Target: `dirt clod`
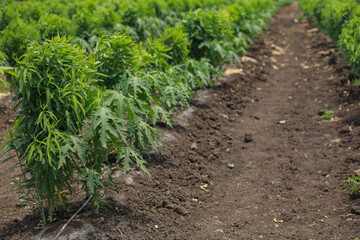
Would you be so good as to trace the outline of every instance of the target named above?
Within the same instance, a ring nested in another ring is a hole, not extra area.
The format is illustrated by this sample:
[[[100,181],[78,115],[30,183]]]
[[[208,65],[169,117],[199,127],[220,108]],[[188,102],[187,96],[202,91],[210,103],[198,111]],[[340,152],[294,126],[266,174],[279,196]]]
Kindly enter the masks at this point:
[[[253,141],[252,134],[245,134],[245,135],[244,139],[245,143],[249,143]]]

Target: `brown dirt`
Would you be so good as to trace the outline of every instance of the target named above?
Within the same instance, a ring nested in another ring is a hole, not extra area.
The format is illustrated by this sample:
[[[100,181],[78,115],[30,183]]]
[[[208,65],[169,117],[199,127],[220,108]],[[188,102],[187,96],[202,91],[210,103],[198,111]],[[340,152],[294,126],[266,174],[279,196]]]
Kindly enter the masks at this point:
[[[64,232],[64,239],[353,239],[360,236],[360,198],[351,196],[344,189],[348,186],[344,182],[360,164],[360,89],[348,84],[353,75],[332,43],[324,35],[308,31],[314,27],[306,20],[299,22],[294,21],[299,11],[296,3],[280,10],[266,32],[247,53],[242,66],[228,71],[231,75],[220,80],[214,90],[199,91],[199,97],[193,100],[191,109],[182,112],[178,117],[178,124],[172,129],[163,129],[166,143],[160,149],[160,153],[151,153],[148,160],[151,178],[136,171],[131,175],[117,173],[113,176],[125,184],[111,187],[98,215],[92,213],[89,205]],[[9,176],[6,164],[1,167],[0,207],[3,217],[0,221],[1,228],[0,239],[40,239],[53,237],[61,226],[84,201],[79,197],[57,215],[57,220],[46,228],[36,227],[39,221],[38,213],[31,207],[16,207],[15,195],[8,193]],[[324,104],[328,104],[330,109],[335,111],[335,118],[328,121],[319,121],[319,114],[325,110]],[[14,116],[4,113],[0,121],[2,135],[10,125],[6,122]],[[228,168],[228,163],[234,163],[234,169]]]

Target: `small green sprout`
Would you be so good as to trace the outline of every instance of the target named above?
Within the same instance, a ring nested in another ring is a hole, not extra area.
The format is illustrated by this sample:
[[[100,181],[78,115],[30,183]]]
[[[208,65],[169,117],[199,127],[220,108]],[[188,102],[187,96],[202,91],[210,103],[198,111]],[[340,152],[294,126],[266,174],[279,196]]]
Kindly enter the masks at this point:
[[[325,110],[325,114],[324,112],[320,117],[320,120],[329,120],[334,117],[334,111],[330,110],[326,111]]]

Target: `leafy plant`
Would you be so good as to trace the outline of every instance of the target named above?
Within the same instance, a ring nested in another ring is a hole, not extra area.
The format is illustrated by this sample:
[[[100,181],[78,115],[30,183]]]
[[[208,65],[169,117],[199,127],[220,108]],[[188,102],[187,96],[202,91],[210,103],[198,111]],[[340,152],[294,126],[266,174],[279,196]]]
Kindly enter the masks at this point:
[[[351,194],[353,194],[357,192],[358,192],[360,184],[360,177],[358,176],[351,176],[353,177],[349,177],[345,182],[349,183],[350,187],[345,190],[350,190],[351,192]]]
[[[38,27],[40,34],[42,39],[50,39],[58,35],[61,37],[64,36],[73,36],[75,32],[74,33],[73,27],[70,20],[55,14],[47,14],[49,15],[44,15],[39,19],[37,27]]]
[[[171,58],[166,59],[170,64],[174,64],[175,65],[183,63],[188,57],[190,49],[189,50],[190,45],[188,36],[185,31],[181,24],[176,26],[177,27],[168,28],[161,34],[160,35],[160,41],[164,43],[169,49],[168,53]]]
[[[173,47],[166,46],[161,40],[157,39],[149,38],[146,42],[146,52],[150,53],[151,59],[151,63],[150,61],[147,65],[152,69],[166,69],[169,67],[168,62],[171,58],[168,54],[168,53],[172,48]]]
[[[299,23],[300,22],[305,18],[305,16],[301,14],[297,14],[299,15],[296,15],[296,19]]]
[[[340,48],[345,54],[356,75],[358,76],[360,72],[359,64],[360,62],[359,52],[360,46],[359,38],[360,34],[359,28],[360,24],[360,20],[359,16],[360,12],[358,1],[354,0],[347,1],[339,0],[335,0],[330,2],[323,0],[301,0],[299,3],[304,12],[334,39],[338,44]]]
[[[360,86],[360,79],[357,79],[353,80],[352,84],[355,86]]]
[[[182,64],[180,66],[180,71],[182,71],[188,83],[192,89],[201,88],[205,86],[213,86],[213,81],[212,77],[218,74],[219,70],[211,64],[209,60],[205,58],[201,59],[200,61],[190,58]]]
[[[19,102],[17,106],[19,112],[14,129],[9,131],[6,154],[14,150],[18,160],[17,166],[21,168],[21,173],[15,178],[14,182],[17,191],[21,194],[20,198],[30,202],[34,202],[40,206],[43,223],[46,223],[45,210],[46,205],[51,222],[52,214],[58,207],[60,203],[65,203],[68,197],[73,191],[71,184],[79,172],[85,183],[85,189],[93,190],[93,177],[95,173],[89,165],[93,160],[85,157],[88,149],[80,136],[88,113],[85,107],[95,82],[96,64],[84,55],[84,50],[72,45],[64,38],[55,37],[52,41],[48,41],[42,44],[34,43],[30,45],[24,57],[19,61],[15,70],[16,75],[14,83],[17,88],[15,100]],[[84,175],[85,170],[88,175]]]
[[[102,74],[101,78],[104,82],[99,84],[109,89],[114,89],[122,92],[125,96],[140,100],[142,105],[147,104],[150,106],[157,104],[167,108],[171,108],[177,104],[184,104],[186,103],[190,93],[183,78],[182,73],[176,72],[176,68],[170,68],[166,60],[171,58],[165,53],[171,49],[157,40],[149,40],[145,48],[140,44],[135,44],[128,36],[116,34],[112,36],[102,38],[99,42],[93,54],[97,61],[104,63],[99,67],[98,71]],[[156,120],[150,118],[149,122],[156,122]],[[145,109],[143,113],[149,113]]]
[[[321,17],[321,26],[325,29],[327,30],[331,37],[337,41],[341,33],[345,23],[352,17],[352,12],[355,7],[359,4],[357,3],[352,1],[348,2],[340,0],[336,0],[328,3],[325,5],[325,9],[323,9]]]
[[[6,55],[0,51],[0,92],[7,93],[5,89],[6,87],[7,89],[10,85],[6,79],[5,80],[5,76],[6,74],[10,75],[14,75],[13,70],[12,72],[13,68],[12,67],[8,67],[7,59],[8,61],[8,59]]]
[[[234,34],[232,24],[228,19],[221,15],[216,11],[211,11],[205,12],[201,10],[196,10],[198,11],[188,13],[185,17],[182,23],[189,36],[190,48],[190,57],[199,60],[202,58],[208,58],[213,65],[217,65],[228,56],[237,56],[236,51],[230,40],[234,37]]]
[[[9,62],[13,67],[15,64],[15,57],[19,57],[25,53],[27,46],[30,42],[39,38],[39,33],[37,29],[31,24],[27,24],[19,18],[15,20],[10,22],[8,26],[1,32],[0,45],[0,51],[4,52],[9,58]]]
[[[355,72],[357,76],[360,74],[360,69],[359,65],[360,61],[360,39],[359,41],[360,33],[359,27],[360,25],[360,18],[359,16],[355,16],[355,17],[351,19],[347,25],[342,29],[342,32],[339,38],[339,42],[340,48],[344,51],[346,56]],[[360,14],[360,10],[359,8],[359,12]]]
[[[157,39],[167,28],[174,27],[182,21],[184,15],[189,15],[188,12],[193,12],[197,9],[201,9],[205,14],[209,16],[207,20],[203,18],[204,27],[216,33],[220,34],[218,47],[232,39],[227,38],[222,40],[221,36],[232,28],[236,37],[234,46],[237,51],[242,51],[243,44],[251,42],[251,37],[248,33],[261,33],[262,29],[266,26],[266,22],[277,7],[290,3],[293,0],[268,0],[264,1],[252,0],[238,0],[231,2],[224,0],[207,1],[201,0],[169,0],[165,1],[157,0],[146,1],[142,0],[125,0],[120,2],[111,0],[97,1],[90,0],[78,1],[63,0],[59,1],[44,0],[27,2],[9,1],[1,2],[0,13],[0,37],[6,39],[4,47],[0,41],[0,49],[8,55],[12,66],[17,62],[12,58],[17,58],[24,54],[26,45],[34,40],[42,42],[46,38],[50,39],[58,34],[62,36],[73,37],[73,42],[81,45],[89,51],[95,46],[97,40],[103,35],[110,35],[116,32],[127,33],[136,41],[144,41],[149,38]],[[232,8],[231,14],[225,13]],[[215,18],[210,16],[218,14]],[[218,28],[214,23],[220,24]],[[232,7],[227,8],[230,4]]]
[[[133,68],[135,64],[135,53],[133,49],[136,44],[132,40],[132,39],[124,34],[115,34],[108,37],[104,37],[100,38],[95,48],[93,53],[93,57],[98,61],[102,63],[97,70],[103,75],[99,77],[104,81],[97,83],[100,85],[105,87],[109,89],[114,89],[115,85],[119,83],[122,75],[124,75],[126,70]]]
[[[320,120],[328,120],[334,117],[334,111],[330,110],[326,110],[325,113],[324,113],[320,116]]]

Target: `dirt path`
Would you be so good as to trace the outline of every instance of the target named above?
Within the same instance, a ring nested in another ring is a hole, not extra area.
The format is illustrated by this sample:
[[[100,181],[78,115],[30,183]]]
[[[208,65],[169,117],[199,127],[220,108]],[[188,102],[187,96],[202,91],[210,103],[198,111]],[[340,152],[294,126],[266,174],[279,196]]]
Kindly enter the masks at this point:
[[[359,150],[360,146],[360,90],[347,84],[352,75],[349,69],[338,56],[334,46],[326,37],[317,33],[307,21],[295,22],[296,15],[300,13],[296,3],[280,10],[269,29],[248,52],[237,72],[221,80],[214,90],[199,92],[199,97],[192,102],[192,108],[181,113],[174,129],[164,129],[166,147],[161,148],[160,154],[150,154],[148,161],[152,177],[143,176],[139,171],[134,176],[115,173],[114,178],[128,183],[110,189],[99,215],[92,214],[90,207],[71,224],[65,233],[65,239],[157,239],[353,239],[360,236],[360,198],[350,198],[349,193],[344,191],[347,185],[343,182],[360,164]],[[25,216],[23,208],[15,207],[15,203],[9,203],[5,212],[6,221],[2,221],[1,239],[27,239],[53,236],[64,222],[83,201],[73,201],[69,207],[58,214],[57,221],[48,228],[36,228],[39,217],[37,213]],[[319,113],[325,110],[324,104],[329,105],[328,109],[335,111],[333,120],[319,121]],[[228,163],[234,164],[233,170],[228,167]]]
[[[334,47],[322,34],[312,36],[313,28],[305,21],[295,24],[294,19],[298,14],[295,4],[280,11],[270,29],[248,54],[260,63],[267,63],[262,75],[265,81],[254,83],[251,99],[256,101],[248,103],[241,117],[227,127],[225,132],[229,132],[234,140],[232,153],[222,159],[224,163],[229,162],[235,163],[236,168],[231,173],[224,175],[223,169],[214,171],[218,181],[213,187],[213,200],[201,215],[204,219],[200,227],[206,230],[193,239],[353,239],[360,236],[358,203],[351,201],[344,191],[345,186],[342,182],[347,176],[350,162],[358,162],[358,142],[349,142],[348,135],[353,123],[341,118],[348,117],[348,111],[356,111],[360,108],[341,102],[346,99],[336,96],[345,92],[341,85],[342,75],[347,74],[340,64],[331,64],[335,56],[327,51]],[[319,121],[319,113],[325,110],[324,104],[328,104],[330,109],[335,110],[335,121]],[[244,143],[245,134],[252,135],[252,142]],[[356,170],[356,164],[351,166],[350,170]],[[257,65],[255,73],[261,72]]]

